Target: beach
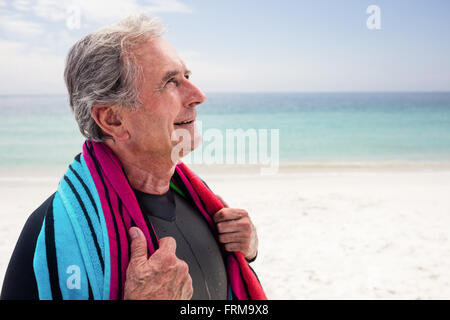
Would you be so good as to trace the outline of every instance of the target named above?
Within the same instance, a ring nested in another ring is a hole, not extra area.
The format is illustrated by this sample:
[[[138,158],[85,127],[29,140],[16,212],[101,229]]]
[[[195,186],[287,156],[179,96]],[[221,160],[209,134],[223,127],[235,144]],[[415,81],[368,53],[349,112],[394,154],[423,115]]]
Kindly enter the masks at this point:
[[[258,169],[252,168],[229,169],[197,166],[195,170],[217,194],[221,195],[231,207],[247,209],[258,231],[259,239],[259,253],[256,261],[251,264],[257,273],[269,299],[450,299],[450,168],[443,166],[411,166],[401,167],[359,166],[355,167],[335,166],[289,166],[281,167],[278,173],[273,175],[261,175]],[[28,216],[49,196],[55,191],[64,168],[49,168],[45,169],[23,171],[3,170],[0,176],[0,191],[2,203],[0,233],[0,278],[2,282],[15,243]]]

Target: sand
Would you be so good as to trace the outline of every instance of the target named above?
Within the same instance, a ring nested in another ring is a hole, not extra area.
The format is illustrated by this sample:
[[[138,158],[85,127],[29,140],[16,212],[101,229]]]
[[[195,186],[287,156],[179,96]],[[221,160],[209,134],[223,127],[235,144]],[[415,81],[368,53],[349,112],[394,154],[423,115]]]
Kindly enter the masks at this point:
[[[252,265],[257,273],[270,299],[450,299],[450,170],[446,168],[352,168],[299,168],[291,167],[274,175],[262,176],[255,170],[238,170],[231,174],[224,174],[222,170],[197,170],[205,181],[233,207],[247,209],[258,231],[260,244],[258,258]],[[55,170],[48,169],[45,174],[36,169],[26,174],[19,172],[0,172],[1,219],[0,228],[0,284],[2,283],[9,259],[20,232],[29,214],[55,190],[61,169]]]

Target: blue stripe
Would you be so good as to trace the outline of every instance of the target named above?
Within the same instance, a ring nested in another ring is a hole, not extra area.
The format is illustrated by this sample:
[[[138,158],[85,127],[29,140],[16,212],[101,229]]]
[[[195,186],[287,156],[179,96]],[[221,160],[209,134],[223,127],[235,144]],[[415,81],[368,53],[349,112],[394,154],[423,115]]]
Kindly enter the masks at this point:
[[[92,289],[93,294],[95,299],[101,299],[101,289],[103,286],[103,272],[102,263],[99,257],[99,253],[103,254],[102,250],[99,243],[103,243],[100,225],[96,216],[95,211],[87,195],[71,170],[68,170],[66,174],[69,180],[63,178],[60,182],[59,188],[57,193],[61,198],[68,215],[77,240],[75,243],[79,248],[83,257],[86,270]],[[75,195],[73,188],[74,186],[80,192]],[[73,187],[69,184],[74,180]]]
[[[40,299],[53,299],[58,298],[75,300],[80,299],[109,299],[110,281],[111,271],[108,233],[99,195],[94,182],[84,159],[82,155],[75,158],[69,167],[66,174],[60,182],[52,203],[53,210],[48,215],[38,237],[33,263]]]
[[[65,208],[59,192],[55,193],[54,204],[54,224],[56,232],[55,240],[55,244],[58,260],[59,285],[64,300],[85,300],[89,298],[89,283],[85,260],[83,256],[81,248],[78,243],[79,241],[76,234],[76,228]]]
[[[94,244],[98,259],[101,265],[102,273],[104,272],[104,264],[102,254],[96,233],[94,229],[92,220],[87,211],[88,210],[87,206],[88,204],[83,202],[79,193],[75,188],[75,187],[71,180],[65,174],[64,180],[67,184],[71,190],[77,201],[82,210],[83,215],[84,213],[84,218],[88,226],[90,233],[86,235],[90,240],[91,238],[88,236],[92,236],[92,240]]]
[[[83,156],[81,154],[81,163],[80,167],[73,166],[83,180],[90,191],[98,209],[100,228],[99,232],[101,232],[103,241],[103,245],[101,247],[103,251],[104,262],[105,266],[104,270],[103,285],[102,300],[109,300],[110,294],[110,284],[111,278],[109,241],[108,232],[105,218],[102,210],[101,203],[96,187]]]
[[[33,261],[33,267],[36,281],[38,289],[39,299],[44,300],[51,300],[52,296],[49,273],[47,263],[47,258],[45,240],[45,218],[44,222],[38,237],[35,250]]]

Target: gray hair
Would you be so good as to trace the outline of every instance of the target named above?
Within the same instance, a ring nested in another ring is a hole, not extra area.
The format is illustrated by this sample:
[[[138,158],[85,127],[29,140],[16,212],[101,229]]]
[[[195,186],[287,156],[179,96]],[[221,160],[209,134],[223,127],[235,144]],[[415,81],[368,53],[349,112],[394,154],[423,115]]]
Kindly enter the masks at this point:
[[[70,49],[67,59],[64,76],[69,96],[69,102],[81,133],[88,139],[96,141],[104,141],[109,136],[102,131],[91,115],[91,110],[94,105],[99,106],[114,105],[133,108],[138,107],[141,103],[138,90],[138,81],[143,78],[142,68],[137,62],[132,50],[152,37],[161,36],[166,30],[157,18],[150,18],[143,14],[136,14],[128,17],[113,25],[101,29],[82,38]]]

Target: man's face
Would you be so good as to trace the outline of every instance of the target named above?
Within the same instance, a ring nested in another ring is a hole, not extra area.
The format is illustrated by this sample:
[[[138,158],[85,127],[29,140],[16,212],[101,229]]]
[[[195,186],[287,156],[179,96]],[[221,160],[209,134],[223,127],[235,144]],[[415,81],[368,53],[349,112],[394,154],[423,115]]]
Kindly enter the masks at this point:
[[[193,151],[200,141],[194,141],[194,137],[200,138],[195,128],[196,110],[196,106],[205,101],[205,95],[194,85],[189,80],[190,71],[186,67],[174,48],[162,38],[158,37],[145,43],[136,52],[137,62],[143,69],[144,79],[139,86],[140,98],[143,104],[135,111],[128,110],[124,112],[124,117],[130,136],[129,142],[137,156],[143,156],[151,154],[170,158],[173,147],[179,141],[173,141],[172,136],[176,129],[185,129],[189,132],[191,141],[187,141]],[[188,124],[178,124],[186,121],[193,121]]]

